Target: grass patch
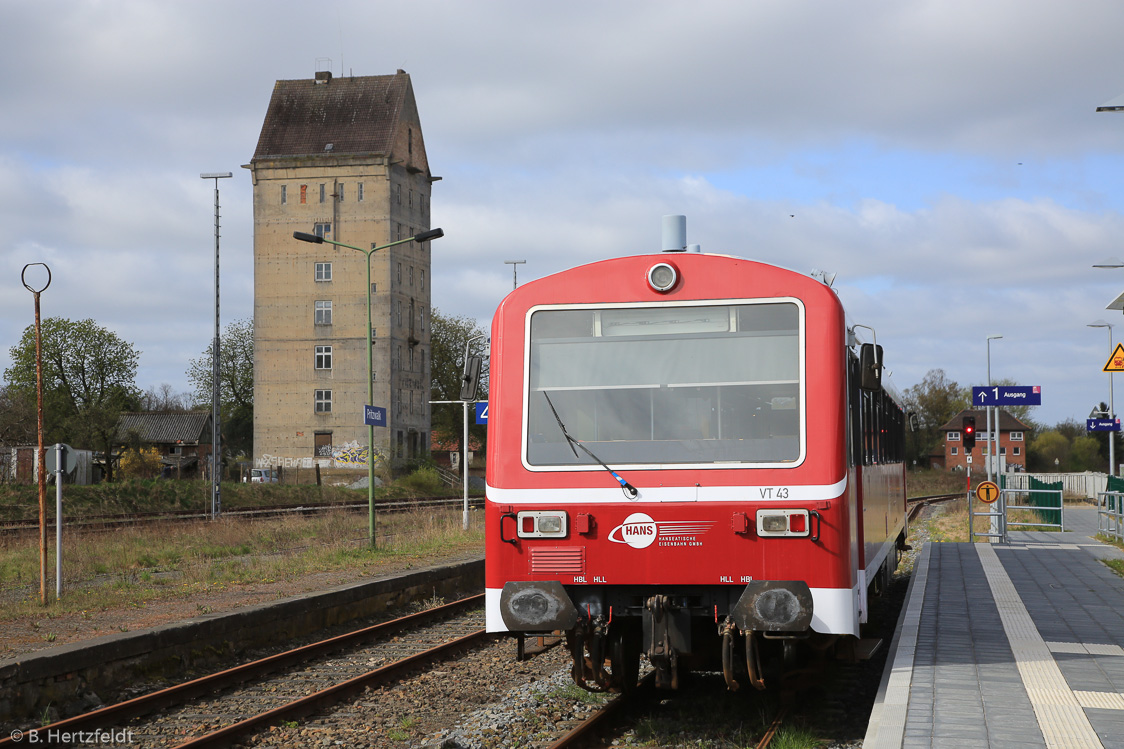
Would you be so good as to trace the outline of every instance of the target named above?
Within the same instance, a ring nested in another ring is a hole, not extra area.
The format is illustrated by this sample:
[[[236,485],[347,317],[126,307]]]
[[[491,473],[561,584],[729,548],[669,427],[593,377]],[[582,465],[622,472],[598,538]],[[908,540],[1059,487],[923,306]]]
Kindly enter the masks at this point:
[[[966,479],[964,473],[935,469],[907,471],[906,476],[907,496],[914,497],[939,495],[966,491]]]
[[[602,704],[609,700],[610,695],[603,693],[598,693],[590,692],[572,683],[570,683],[554,691],[550,694],[554,697],[577,703],[594,704]]]
[[[1118,538],[1102,532],[1096,534],[1095,539],[1101,542],[1112,546],[1118,549],[1124,550],[1124,543]],[[1124,560],[1112,559],[1101,559],[1101,561],[1118,576],[1124,577]]]
[[[720,681],[720,677],[692,675],[688,679],[699,683],[690,684],[653,704],[642,706],[635,713],[631,731],[621,741],[621,745],[649,747],[706,747],[710,749],[750,749],[758,744],[779,710],[779,695],[773,692],[746,691],[728,692],[722,684],[706,683],[702,681]],[[783,721],[770,746],[788,749],[814,749],[827,743],[810,725],[806,716],[791,712]]]
[[[926,529],[930,540],[938,542],[969,542],[969,532],[968,499],[964,497],[936,505],[937,510],[920,522],[920,526]],[[1019,525],[1023,523],[1039,523],[1044,522],[1037,512],[1030,510],[1013,510],[1008,512],[1008,531],[1028,530],[1045,531],[1058,531],[1058,528],[1042,528]],[[991,518],[977,517],[972,518],[976,533],[985,532]],[[985,511],[983,503],[973,501],[973,507],[977,513]],[[914,537],[913,531],[918,524],[911,527],[910,539]],[[982,542],[985,538],[977,536],[975,541]]]
[[[458,553],[478,553],[483,545],[482,517],[476,517],[469,532],[462,531],[462,510],[428,508],[404,513],[382,514],[378,517],[378,548],[370,548],[367,536],[368,519],[364,513],[333,511],[314,516],[292,516],[256,520],[227,517],[217,520],[122,528],[111,531],[64,534],[63,562],[64,590],[62,600],[52,600],[45,609],[38,602],[39,557],[37,537],[0,538],[0,592],[6,605],[0,606],[0,621],[86,611],[122,607],[142,607],[159,600],[188,599],[206,593],[297,579],[321,572],[350,571],[358,578],[392,566],[409,567],[412,560]],[[53,544],[49,553],[48,570],[54,571]]]

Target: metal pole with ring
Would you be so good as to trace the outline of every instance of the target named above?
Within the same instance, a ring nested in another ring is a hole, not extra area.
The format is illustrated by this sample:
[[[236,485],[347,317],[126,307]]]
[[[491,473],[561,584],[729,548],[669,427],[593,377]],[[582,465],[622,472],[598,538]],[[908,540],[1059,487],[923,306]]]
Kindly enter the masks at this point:
[[[34,295],[34,315],[36,362],[37,418],[37,471],[39,510],[40,542],[40,594],[41,604],[45,606],[47,602],[46,571],[47,564],[46,541],[46,475],[44,435],[43,388],[41,338],[40,294],[48,288],[51,282],[50,268],[44,263],[34,263],[25,265],[21,273],[22,284]],[[28,269],[40,265],[47,273],[46,282],[38,289],[27,280]]]

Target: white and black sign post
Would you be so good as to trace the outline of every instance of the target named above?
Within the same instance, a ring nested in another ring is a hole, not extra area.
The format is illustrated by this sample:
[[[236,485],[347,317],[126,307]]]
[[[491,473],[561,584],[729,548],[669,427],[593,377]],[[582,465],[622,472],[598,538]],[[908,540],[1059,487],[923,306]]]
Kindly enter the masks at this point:
[[[46,457],[46,468],[55,475],[56,487],[56,597],[61,599],[62,587],[62,526],[63,522],[62,489],[64,475],[73,471],[77,463],[77,457],[73,448],[63,443],[56,443]]]

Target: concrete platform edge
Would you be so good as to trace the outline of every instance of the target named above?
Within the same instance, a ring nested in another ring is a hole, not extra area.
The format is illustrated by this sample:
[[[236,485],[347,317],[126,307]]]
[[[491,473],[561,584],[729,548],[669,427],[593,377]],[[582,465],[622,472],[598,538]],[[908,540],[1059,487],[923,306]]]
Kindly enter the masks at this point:
[[[922,605],[930,560],[930,544],[927,543],[917,557],[887,657],[879,687],[872,709],[867,732],[862,743],[863,749],[892,749],[901,746],[904,740],[905,710],[898,705],[888,706],[887,701],[891,679],[897,667],[905,667],[904,661],[908,656],[910,671],[916,646],[917,630],[906,633],[906,623],[914,602],[914,594],[918,596],[916,603],[918,607]],[[898,663],[899,651],[902,656],[902,664]],[[907,639],[903,650],[902,636]],[[906,695],[908,708],[908,690]]]

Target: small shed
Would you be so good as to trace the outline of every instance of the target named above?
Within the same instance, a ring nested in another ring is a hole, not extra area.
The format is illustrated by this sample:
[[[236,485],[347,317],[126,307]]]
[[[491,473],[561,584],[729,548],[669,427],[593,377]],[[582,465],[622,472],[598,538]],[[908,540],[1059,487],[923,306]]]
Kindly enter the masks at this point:
[[[121,436],[124,444],[138,444],[159,450],[163,478],[197,478],[202,476],[201,464],[207,464],[211,454],[211,442],[212,422],[210,412],[193,412],[175,413],[127,412],[122,414],[118,423],[118,432]]]

